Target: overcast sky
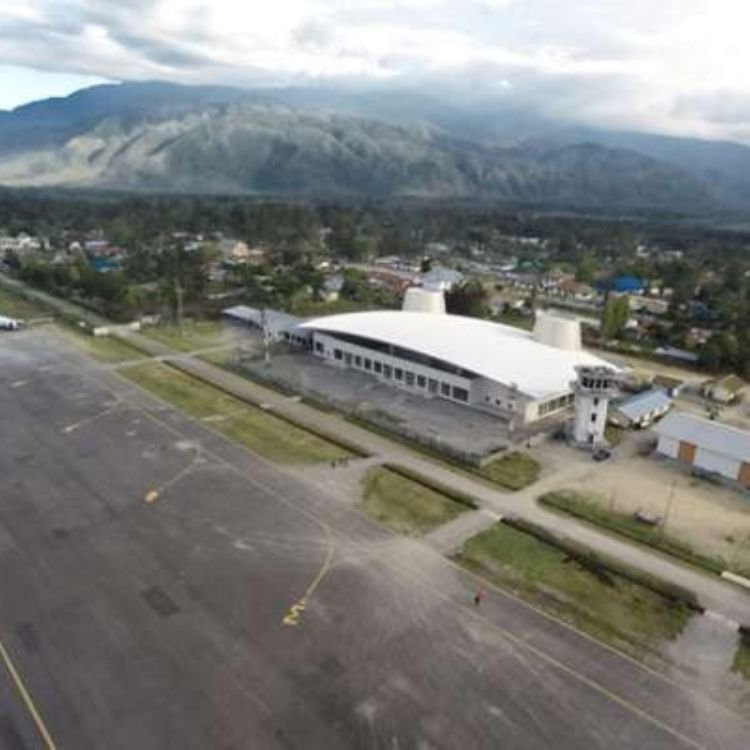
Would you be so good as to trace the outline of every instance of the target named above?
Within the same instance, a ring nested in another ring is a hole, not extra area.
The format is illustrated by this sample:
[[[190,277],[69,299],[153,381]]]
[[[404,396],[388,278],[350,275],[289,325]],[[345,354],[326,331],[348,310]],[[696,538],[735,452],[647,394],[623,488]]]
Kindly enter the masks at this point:
[[[244,86],[318,83],[356,85],[416,86],[452,98],[469,95],[498,98],[535,107],[552,117],[618,127],[750,141],[750,2],[743,0],[401,0],[112,0],[0,0],[0,109],[47,96],[65,94],[83,86],[107,80],[167,80],[186,83],[218,83]]]

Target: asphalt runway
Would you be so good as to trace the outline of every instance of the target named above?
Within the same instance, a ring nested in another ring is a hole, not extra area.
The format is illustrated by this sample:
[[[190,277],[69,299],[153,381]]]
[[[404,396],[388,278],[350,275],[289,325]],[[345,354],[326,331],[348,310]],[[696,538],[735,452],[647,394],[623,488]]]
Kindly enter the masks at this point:
[[[14,750],[50,746],[73,749],[228,748],[633,748],[749,748],[750,726],[721,701],[669,681],[495,590],[477,610],[470,604],[475,581],[420,542],[393,536],[293,474],[254,456],[143,392],[39,330],[0,337],[0,641],[13,669],[0,663],[0,747]]]

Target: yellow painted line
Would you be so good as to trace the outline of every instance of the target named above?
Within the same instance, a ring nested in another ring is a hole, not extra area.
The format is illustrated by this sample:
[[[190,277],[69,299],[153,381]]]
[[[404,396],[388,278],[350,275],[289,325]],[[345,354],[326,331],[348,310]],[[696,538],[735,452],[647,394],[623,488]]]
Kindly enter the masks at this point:
[[[8,672],[13,680],[14,684],[35,724],[37,729],[43,740],[48,750],[56,750],[56,746],[42,718],[12,661],[1,640],[0,643],[0,657],[4,663]]]
[[[289,611],[282,620],[282,624],[286,626],[295,626],[299,625],[301,614],[305,608],[305,600],[303,599],[291,607]]]

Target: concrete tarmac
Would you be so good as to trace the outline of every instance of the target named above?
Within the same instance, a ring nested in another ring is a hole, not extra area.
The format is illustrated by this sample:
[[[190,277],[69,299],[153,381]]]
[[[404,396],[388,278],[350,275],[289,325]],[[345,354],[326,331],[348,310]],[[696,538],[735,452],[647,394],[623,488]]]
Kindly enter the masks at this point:
[[[695,685],[673,682],[491,587],[480,609],[470,603],[477,582],[424,543],[393,536],[293,472],[268,463],[157,400],[39,330],[0,338],[0,641],[17,670],[18,682],[4,663],[0,667],[0,748],[113,748],[456,748],[701,748],[744,749],[750,746],[750,729],[736,705]]]

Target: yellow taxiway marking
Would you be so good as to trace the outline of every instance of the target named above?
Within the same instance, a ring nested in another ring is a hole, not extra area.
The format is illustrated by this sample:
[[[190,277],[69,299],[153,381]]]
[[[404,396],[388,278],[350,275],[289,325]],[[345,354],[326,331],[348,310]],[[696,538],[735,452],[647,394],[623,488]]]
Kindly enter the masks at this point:
[[[43,720],[10,657],[1,640],[0,642],[0,656],[6,668],[32,719],[48,750],[56,750],[56,746]]]
[[[296,626],[300,624],[300,617],[305,608],[305,600],[304,598],[292,606],[282,620],[282,624],[286,626]]]
[[[334,545],[332,540],[330,527],[326,527],[326,532],[328,539],[328,545],[325,559],[317,574],[297,603],[291,606],[287,613],[282,619],[282,625],[289,626],[296,626],[300,624],[300,620],[302,613],[305,609],[307,600],[311,597],[329,570],[332,562],[334,550]]]

